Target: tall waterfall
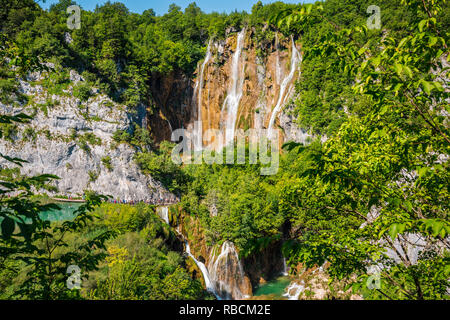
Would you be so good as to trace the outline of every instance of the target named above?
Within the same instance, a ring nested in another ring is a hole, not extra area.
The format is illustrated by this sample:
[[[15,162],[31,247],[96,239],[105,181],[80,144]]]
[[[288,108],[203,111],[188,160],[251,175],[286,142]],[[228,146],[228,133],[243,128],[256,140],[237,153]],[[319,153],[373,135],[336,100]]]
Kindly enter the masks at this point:
[[[238,34],[236,49],[234,53],[232,58],[231,75],[231,83],[221,111],[226,111],[225,134],[225,146],[233,141],[234,137],[237,115],[239,108],[239,103],[241,99],[243,91],[243,86],[244,78],[243,73],[244,69],[241,62],[241,55],[244,44],[245,34],[246,31],[245,28]]]
[[[283,268],[282,275],[284,276],[288,276],[289,272],[288,271],[286,260],[286,259],[287,258],[283,257]]]
[[[212,38],[208,43],[207,52],[205,58],[200,68],[200,71],[195,84],[194,91],[196,95],[197,101],[197,119],[198,125],[196,129],[198,131],[195,133],[196,137],[196,146],[195,151],[201,151],[203,147],[203,143],[202,136],[203,132],[202,119],[202,95],[204,79],[204,71],[212,56],[211,51]]]
[[[275,121],[275,120],[283,105],[286,101],[288,99],[290,90],[293,86],[292,80],[293,80],[295,73],[298,68],[298,65],[301,60],[301,56],[295,44],[293,37],[291,37],[292,47],[291,60],[290,71],[288,75],[284,78],[280,88],[280,90],[277,103],[274,109],[273,109],[269,123],[268,129],[272,131]]]
[[[278,32],[276,32],[275,35],[275,47],[277,52],[276,57],[276,74],[275,72],[276,77],[276,81],[277,85],[280,85],[281,80],[281,76],[282,72],[281,69],[280,60],[279,45]]]
[[[245,280],[245,274],[240,260],[234,245],[232,242],[226,241],[222,245],[220,254],[216,257],[213,254],[208,265],[208,269],[216,292],[224,299],[241,299],[249,297],[241,291],[248,289],[249,284]]]

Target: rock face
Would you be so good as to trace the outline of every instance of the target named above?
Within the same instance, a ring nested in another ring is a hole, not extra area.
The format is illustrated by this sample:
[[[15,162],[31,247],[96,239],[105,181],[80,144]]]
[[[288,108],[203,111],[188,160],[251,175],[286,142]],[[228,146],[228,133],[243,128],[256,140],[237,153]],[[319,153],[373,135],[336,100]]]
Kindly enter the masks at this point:
[[[268,128],[275,106],[280,102],[285,106],[293,96],[294,90],[294,85],[300,74],[300,64],[291,64],[293,54],[298,54],[298,48],[295,40],[277,35],[274,41],[262,50],[252,39],[252,30],[244,31],[230,36],[224,41],[217,42],[210,45],[206,60],[199,66],[196,79],[193,105],[195,108],[191,122],[201,120],[203,136],[208,129],[218,129],[222,131],[229,128],[229,117],[234,113],[235,122],[233,127],[245,130],[251,128],[259,129]],[[276,119],[281,113],[274,115],[275,121],[273,128],[277,128],[279,124],[282,128],[289,127],[286,139],[304,139],[305,133],[293,126],[290,118],[280,121]],[[238,107],[235,112],[231,108],[235,103]],[[203,144],[209,143],[204,139]],[[243,35],[243,40],[239,37]]]
[[[256,287],[260,284],[275,278],[286,272],[286,268],[283,257],[281,253],[281,242],[273,242],[265,248],[256,253],[254,253],[243,259],[242,263],[246,274],[248,275],[253,287]]]
[[[119,200],[149,201],[161,197],[174,200],[175,196],[166,191],[161,184],[151,178],[142,175],[133,160],[136,151],[129,145],[116,143],[112,138],[117,130],[131,131],[133,123],[145,126],[146,112],[143,106],[132,114],[127,108],[111,101],[107,96],[97,94],[84,103],[72,96],[70,88],[61,95],[51,95],[42,86],[31,84],[33,80],[39,80],[39,75],[32,79],[21,83],[21,90],[33,100],[27,106],[15,107],[0,104],[0,111],[14,114],[22,112],[35,115],[31,123],[18,126],[17,131],[9,141],[2,140],[0,152],[11,157],[17,157],[28,161],[21,170],[22,174],[33,175],[44,173],[58,175],[61,179],[55,182],[59,194],[75,196],[83,194],[84,190],[93,190],[105,195],[110,195]],[[4,161],[0,161],[1,168],[10,165]],[[78,76],[74,77],[77,81],[83,80]]]
[[[300,64],[291,65],[293,54],[299,55],[300,44],[295,39],[277,34],[274,40],[265,44],[263,48],[253,38],[253,30],[243,30],[238,33],[231,33],[225,40],[211,41],[204,59],[198,63],[195,80],[177,71],[165,76],[152,78],[151,89],[154,112],[148,116],[149,127],[156,141],[169,140],[171,131],[181,128],[194,132],[194,122],[201,122],[200,129],[203,135],[203,146],[218,147],[218,141],[209,141],[204,134],[210,129],[219,130],[225,135],[225,130],[233,125],[235,129],[267,129],[275,108],[279,103],[282,108],[274,116],[273,129],[282,128],[283,141],[292,140],[303,143],[309,135],[292,123],[292,117],[287,115],[283,109],[294,96],[294,86],[300,75]],[[232,106],[237,106],[235,111]]]
[[[152,98],[150,102],[153,106],[155,111],[148,113],[148,127],[153,138],[158,143],[165,140],[170,141],[172,131],[176,129],[183,128],[188,124],[192,116],[193,104],[193,81],[186,75],[179,71],[174,71],[166,76],[162,76],[156,75],[152,77],[150,88]]]

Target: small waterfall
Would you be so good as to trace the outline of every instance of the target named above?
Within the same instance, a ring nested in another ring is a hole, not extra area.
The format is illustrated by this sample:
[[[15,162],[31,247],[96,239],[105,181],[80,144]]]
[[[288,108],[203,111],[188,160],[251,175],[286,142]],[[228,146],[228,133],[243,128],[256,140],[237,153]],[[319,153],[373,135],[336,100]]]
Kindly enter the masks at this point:
[[[185,242],[185,250],[189,257],[191,257],[194,261],[201,271],[205,282],[205,284],[207,291],[215,295],[218,300],[221,300],[219,295],[216,293],[215,288],[210,278],[210,276],[208,270],[204,264],[196,259],[191,253],[189,244],[186,239]]]
[[[166,224],[170,224],[169,219],[169,211],[168,207],[158,207],[156,210],[158,215]]]
[[[196,151],[201,151],[203,147],[203,143],[202,136],[203,132],[202,119],[202,96],[204,77],[204,71],[212,56],[211,49],[212,40],[210,40],[207,48],[207,52],[203,63],[200,68],[200,72],[197,78],[195,85],[194,90],[197,100],[197,119],[198,125],[196,135]]]
[[[288,270],[286,260],[287,259],[283,257],[283,270],[282,275],[284,276],[288,276]]]
[[[215,287],[212,282],[207,268],[206,268],[205,264],[197,260],[190,251],[190,247],[188,242],[185,238],[181,232],[180,224],[175,230],[183,238],[185,245],[185,251],[188,256],[192,258],[200,270],[202,274],[205,284],[207,291],[211,293],[219,300],[221,300],[220,296],[219,296],[215,290]],[[163,220],[169,225],[168,212],[168,207],[161,207],[160,211],[158,213]]]
[[[286,92],[290,93],[293,86],[292,81],[296,71],[298,69],[298,65],[301,60],[301,56],[295,44],[293,37],[291,37],[292,45],[292,51],[290,71],[288,75],[284,79],[281,85],[278,100],[276,105],[272,112],[271,117],[269,123],[268,129],[272,131],[275,121],[275,120],[283,105],[286,101],[289,95],[289,94],[285,95]]]
[[[243,66],[241,66],[241,55],[244,43],[245,33],[246,31],[245,28],[238,34],[237,41],[236,50],[233,55],[232,59],[231,76],[231,84],[230,86],[222,108],[222,111],[226,110],[225,135],[225,146],[229,144],[234,140],[234,136],[235,128],[239,106],[240,101],[243,93],[243,83],[244,81]]]
[[[283,296],[288,297],[289,300],[298,300],[298,299],[300,295],[304,290],[305,289],[304,284],[303,282],[300,283],[294,282],[287,287],[286,292]]]
[[[167,120],[167,122],[169,126],[171,134],[172,134],[173,130],[173,129],[169,120]]]
[[[248,289],[249,284],[245,280],[245,274],[240,260],[234,245],[232,242],[226,241],[222,245],[220,254],[216,258],[213,254],[208,265],[208,268],[210,272],[211,279],[215,287],[215,291],[224,299],[234,299],[238,300],[250,297],[241,291]]]

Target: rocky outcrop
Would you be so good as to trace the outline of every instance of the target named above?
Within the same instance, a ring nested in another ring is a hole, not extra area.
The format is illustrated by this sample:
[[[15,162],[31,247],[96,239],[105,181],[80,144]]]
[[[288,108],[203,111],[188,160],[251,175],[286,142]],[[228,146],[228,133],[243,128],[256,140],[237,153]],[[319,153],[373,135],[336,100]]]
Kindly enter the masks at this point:
[[[189,76],[179,71],[174,71],[165,76],[161,75],[153,75],[149,88],[152,95],[149,103],[152,107],[152,111],[148,113],[148,128],[154,141],[158,143],[165,140],[170,141],[172,131],[176,129],[183,128],[188,124],[192,116],[193,104],[193,82]]]
[[[119,130],[132,132],[134,123],[145,126],[146,115],[144,105],[132,112],[125,106],[116,104],[106,96],[97,93],[84,103],[74,97],[70,88],[59,95],[51,94],[39,84],[40,74],[33,74],[25,81],[21,81],[21,91],[31,99],[26,106],[12,106],[0,104],[1,113],[16,114],[22,112],[35,115],[30,123],[18,126],[14,135],[10,136],[10,141],[1,140],[0,152],[11,157],[17,157],[27,161],[22,168],[22,174],[35,175],[44,173],[56,175],[61,178],[54,183],[58,194],[74,196],[83,194],[84,190],[92,190],[122,200],[149,201],[162,196],[175,201],[175,196],[166,191],[159,182],[142,174],[134,162],[135,149],[126,144],[119,144],[113,140],[113,134]],[[81,81],[81,77],[71,72],[71,78],[75,81]],[[9,166],[7,162],[0,160],[0,167]]]
[[[294,280],[290,284],[287,288],[285,296],[290,300],[362,300],[363,298],[359,295],[353,294],[352,289],[348,287],[348,282],[342,281],[334,284],[333,290],[331,290],[329,283],[329,276],[325,273],[326,266],[317,268],[305,269],[299,266],[299,269],[302,269]]]
[[[263,283],[273,279],[282,274],[286,271],[282,254],[281,253],[281,242],[274,242],[266,247],[250,255],[243,259],[243,265],[246,273],[251,281],[253,288]]]
[[[244,270],[243,266],[233,242],[225,241],[221,246],[220,251],[216,248],[211,251],[208,265],[208,269],[212,283],[214,284],[217,294],[224,299],[230,299],[239,300],[249,298],[252,293],[252,287],[249,279]]]

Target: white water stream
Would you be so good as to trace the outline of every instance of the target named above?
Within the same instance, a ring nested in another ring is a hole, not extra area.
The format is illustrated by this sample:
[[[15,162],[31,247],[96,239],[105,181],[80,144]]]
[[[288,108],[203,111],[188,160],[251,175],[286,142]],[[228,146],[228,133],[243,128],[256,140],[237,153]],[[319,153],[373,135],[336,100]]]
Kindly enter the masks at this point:
[[[231,75],[231,83],[221,111],[226,111],[225,134],[225,146],[229,144],[233,141],[234,137],[237,115],[239,108],[239,104],[242,96],[243,90],[244,75],[243,74],[244,69],[241,62],[241,55],[244,44],[245,34],[246,30],[244,29],[238,34],[236,48],[232,58]]]
[[[288,297],[288,300],[298,300],[298,299],[300,295],[304,290],[305,288],[303,283],[292,282],[288,287],[287,286],[286,293],[282,296]]]
[[[292,47],[291,60],[290,71],[288,75],[284,78],[282,83],[280,89],[278,100],[276,105],[272,112],[268,128],[270,130],[272,130],[277,116],[281,109],[284,104],[288,98],[290,92],[293,87],[292,81],[294,77],[295,73],[298,69],[299,63],[302,60],[301,55],[296,46],[293,37],[291,37]],[[287,92],[289,94],[284,94]]]
[[[199,268],[202,273],[207,291],[215,295],[218,300],[221,300],[220,296],[219,296],[215,290],[215,287],[212,282],[210,278],[210,276],[208,270],[204,264],[196,259],[191,253],[189,244],[186,239],[185,242],[185,250],[189,257],[191,257]]]
[[[195,84],[194,91],[196,95],[197,101],[197,123],[198,121],[197,131],[195,134],[195,151],[201,151],[203,148],[203,141],[202,136],[203,132],[202,119],[202,97],[204,78],[204,71],[212,56],[211,50],[212,40],[210,40],[207,49],[206,55],[204,60],[200,68],[200,72],[198,76]]]

